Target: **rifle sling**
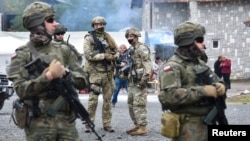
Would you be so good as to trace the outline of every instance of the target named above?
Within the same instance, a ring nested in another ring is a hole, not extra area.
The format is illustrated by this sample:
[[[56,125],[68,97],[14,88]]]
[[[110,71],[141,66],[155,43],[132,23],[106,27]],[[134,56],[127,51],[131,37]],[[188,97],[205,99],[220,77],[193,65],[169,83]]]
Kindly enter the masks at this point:
[[[40,56],[38,52],[30,41],[29,43],[28,41],[27,46],[29,47],[30,51],[34,57],[35,58],[39,58]]]
[[[58,96],[57,98],[51,105],[48,109],[47,114],[53,116],[55,116],[57,112],[62,106],[66,101],[64,100],[62,96]],[[40,58],[40,56],[38,52],[31,42],[28,42],[27,45],[29,47],[30,51],[35,58]]]

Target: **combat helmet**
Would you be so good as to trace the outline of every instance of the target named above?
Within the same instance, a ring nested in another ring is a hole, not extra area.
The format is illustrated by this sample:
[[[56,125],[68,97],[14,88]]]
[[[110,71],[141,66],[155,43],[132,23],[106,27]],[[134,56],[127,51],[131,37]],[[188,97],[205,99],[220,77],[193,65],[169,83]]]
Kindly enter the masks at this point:
[[[126,39],[128,36],[129,35],[134,35],[138,37],[141,37],[141,35],[140,31],[136,28],[132,27],[132,28],[127,29],[125,35]]]
[[[54,34],[63,33],[64,33],[68,30],[67,29],[64,25],[60,24],[59,23],[56,27]]]
[[[94,24],[101,23],[105,24],[106,25],[107,24],[105,18],[100,16],[97,16],[93,18],[92,20],[92,24],[91,24],[93,28],[94,26]]]
[[[204,36],[206,31],[205,30],[204,26],[200,25],[200,24],[189,21],[187,21],[185,22],[180,24],[175,28],[174,35],[174,41],[176,45],[180,46],[184,46],[192,44],[196,38]]]
[[[54,12],[55,13],[51,5],[48,4],[44,2],[34,2],[32,3],[26,7],[26,9],[24,10],[22,18],[23,18],[23,24],[24,28],[29,29],[38,25],[42,24],[44,22],[45,18],[49,17],[54,16]]]

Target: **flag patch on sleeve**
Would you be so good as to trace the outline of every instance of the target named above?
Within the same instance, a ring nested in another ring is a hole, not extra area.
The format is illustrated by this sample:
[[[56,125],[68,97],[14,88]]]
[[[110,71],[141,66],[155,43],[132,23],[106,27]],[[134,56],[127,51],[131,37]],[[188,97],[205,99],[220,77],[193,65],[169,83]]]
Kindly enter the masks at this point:
[[[11,58],[12,60],[16,58],[17,56],[17,54],[15,53],[11,55]]]
[[[170,70],[171,70],[171,66],[167,66],[165,67],[164,68],[165,73],[166,72]]]

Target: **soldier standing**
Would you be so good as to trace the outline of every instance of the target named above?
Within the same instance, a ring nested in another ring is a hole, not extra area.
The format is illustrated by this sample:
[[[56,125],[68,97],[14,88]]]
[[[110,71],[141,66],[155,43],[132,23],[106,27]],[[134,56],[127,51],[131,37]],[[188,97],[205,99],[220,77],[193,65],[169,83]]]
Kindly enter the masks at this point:
[[[58,24],[56,27],[54,35],[54,41],[56,41],[56,42],[64,44],[68,46],[72,51],[73,52],[74,52],[78,59],[78,62],[81,66],[83,59],[82,61],[82,56],[76,49],[73,45],[68,42],[68,40],[66,41],[64,41],[64,36],[67,31],[67,28],[63,25],[62,24]]]
[[[129,49],[131,53],[132,57],[134,61],[133,67],[131,69],[129,76],[128,100],[129,113],[132,120],[135,126],[131,129],[127,130],[126,132],[131,135],[147,135],[148,132],[147,127],[148,122],[147,119],[147,112],[146,108],[147,104],[147,91],[146,86],[149,79],[149,75],[151,71],[152,65],[152,63],[150,57],[150,50],[147,46],[140,42],[139,41],[139,37],[141,37],[141,34],[138,29],[134,28],[131,28],[126,31],[125,36],[129,43],[131,45]]]
[[[207,130],[207,126],[203,122],[205,116],[209,113],[213,106],[212,101],[218,97],[225,94],[225,86],[213,72],[207,65],[206,67],[206,62],[201,60],[200,55],[203,55],[203,51],[205,46],[204,40],[205,28],[199,24],[189,21],[185,21],[187,22],[182,23],[175,28],[174,35],[174,39],[175,43],[178,47],[173,56],[167,61],[163,63],[160,69],[159,80],[160,89],[159,100],[161,103],[163,111],[170,111],[170,115],[176,115],[174,120],[180,123],[179,130],[177,124],[172,123],[177,127],[170,126],[165,129],[172,130],[168,128],[174,128],[179,131],[179,135],[177,134],[172,136],[174,141],[193,141],[197,140],[202,141],[207,141],[208,134]],[[200,79],[197,75],[200,70],[205,70],[202,76],[208,76],[204,80],[213,82],[211,84],[199,81]]]
[[[111,120],[112,116],[111,109],[111,100],[112,94],[114,90],[114,78],[113,80],[114,73],[114,69],[115,65],[114,62],[118,59],[119,55],[118,49],[116,44],[114,40],[108,33],[103,30],[105,30],[106,22],[104,18],[100,16],[98,16],[92,19],[92,26],[94,29],[94,31],[90,31],[85,35],[84,40],[84,53],[86,58],[86,62],[84,67],[84,71],[86,71],[89,75],[90,88],[90,92],[88,102],[88,111],[91,119],[94,123],[96,113],[96,109],[98,104],[98,98],[101,92],[103,94],[102,118],[104,130],[110,132],[114,132],[114,130],[111,126]],[[86,125],[86,132],[90,132],[90,128]]]
[[[58,90],[55,90],[52,84],[54,79],[60,78],[64,76],[72,80],[74,80],[73,85],[78,89],[86,88],[88,84],[85,74],[81,69],[80,65],[75,63],[77,58],[75,55],[67,46],[53,42],[52,39],[57,23],[54,19],[54,11],[51,5],[43,2],[34,2],[27,6],[23,13],[23,27],[30,31],[30,41],[26,44],[16,49],[15,53],[12,57],[10,67],[8,73],[8,79],[13,82],[15,90],[19,98],[20,102],[24,103],[23,107],[27,107],[27,109],[19,112],[17,111],[16,119],[20,128],[24,129],[27,141],[44,140],[63,140],[80,141],[79,135],[75,125],[75,121],[70,122],[68,121],[76,116],[66,101],[62,101],[62,105],[57,108],[60,108],[56,111],[54,116],[48,115],[48,109],[52,107],[53,104],[58,105],[57,101],[60,96]],[[25,68],[25,65],[33,61],[39,57],[41,60],[43,65],[49,66],[43,70],[35,70],[32,74],[30,70]],[[65,76],[65,70],[65,66],[70,70],[69,75]],[[28,113],[21,113],[26,111]],[[19,115],[25,115],[20,117]]]

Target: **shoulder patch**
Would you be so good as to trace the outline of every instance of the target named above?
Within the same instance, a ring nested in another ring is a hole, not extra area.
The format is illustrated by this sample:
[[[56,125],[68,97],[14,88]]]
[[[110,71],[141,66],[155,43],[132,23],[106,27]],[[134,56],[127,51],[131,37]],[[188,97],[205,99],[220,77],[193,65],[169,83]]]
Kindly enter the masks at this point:
[[[17,56],[17,54],[15,53],[11,55],[11,60],[15,59]]]
[[[165,66],[163,70],[166,72],[170,70],[171,70],[171,66],[166,66],[166,68]]]

